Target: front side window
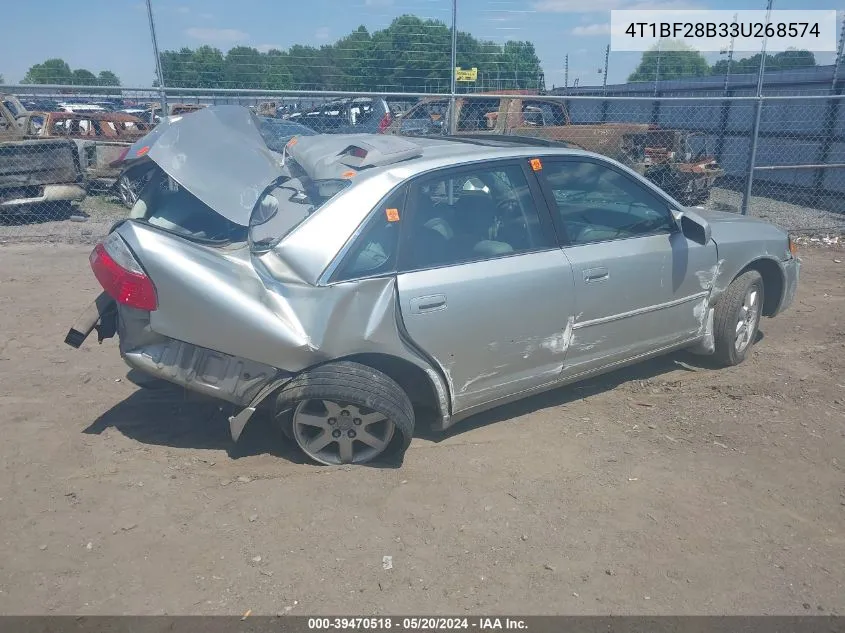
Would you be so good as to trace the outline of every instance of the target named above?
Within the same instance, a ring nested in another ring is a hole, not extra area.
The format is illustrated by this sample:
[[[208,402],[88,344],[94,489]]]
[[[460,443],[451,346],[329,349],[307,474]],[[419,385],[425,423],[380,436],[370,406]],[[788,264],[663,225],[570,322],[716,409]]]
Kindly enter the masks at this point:
[[[495,258],[552,247],[552,239],[541,223],[539,213],[522,167],[518,164],[482,167],[470,170],[446,170],[413,183],[409,189],[408,204],[411,212],[408,222],[403,223],[403,238],[400,264],[403,270],[416,270]]]
[[[560,225],[569,244],[575,245],[671,232],[676,229],[668,204],[633,179],[610,167],[591,161],[568,160],[559,162],[545,161],[541,174],[551,190],[559,215]]]

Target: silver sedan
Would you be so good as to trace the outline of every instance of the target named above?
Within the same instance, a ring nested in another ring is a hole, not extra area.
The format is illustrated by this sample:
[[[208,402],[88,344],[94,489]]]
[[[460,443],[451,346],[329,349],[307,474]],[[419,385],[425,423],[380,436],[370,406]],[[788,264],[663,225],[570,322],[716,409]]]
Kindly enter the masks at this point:
[[[229,425],[235,442],[256,408],[267,408],[309,458],[324,464],[363,463],[378,459],[401,459],[413,436],[417,414],[426,410],[440,431],[477,412],[677,349],[710,355],[725,366],[742,362],[752,350],[761,317],[773,317],[791,305],[798,284],[799,262],[789,235],[769,223],[733,214],[685,208],[634,172],[605,157],[530,140],[403,137],[373,134],[302,136],[271,150],[254,115],[238,106],[219,106],[164,122],[129,150],[128,161],[146,161],[153,172],[132,211],[91,254],[91,266],[104,291],[69,331],[66,341],[77,348],[95,328],[100,340],[118,335],[121,355],[129,367],[236,405]]]

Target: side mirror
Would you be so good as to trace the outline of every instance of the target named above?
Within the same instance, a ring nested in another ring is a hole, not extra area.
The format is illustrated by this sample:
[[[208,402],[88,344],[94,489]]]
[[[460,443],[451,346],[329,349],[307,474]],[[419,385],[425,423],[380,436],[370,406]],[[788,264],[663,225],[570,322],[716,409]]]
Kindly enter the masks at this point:
[[[680,213],[680,225],[682,233],[689,239],[702,245],[708,244],[711,239],[711,228],[708,222],[701,216],[693,211],[685,210]]]

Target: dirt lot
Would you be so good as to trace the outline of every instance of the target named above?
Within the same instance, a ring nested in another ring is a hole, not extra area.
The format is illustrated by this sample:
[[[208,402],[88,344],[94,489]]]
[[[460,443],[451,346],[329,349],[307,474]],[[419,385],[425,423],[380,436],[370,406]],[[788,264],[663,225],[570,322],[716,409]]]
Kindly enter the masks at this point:
[[[264,614],[483,613],[840,613],[845,608],[845,251],[805,248],[801,290],[791,312],[763,323],[763,337],[747,364],[730,370],[713,370],[685,356],[662,359],[579,386],[539,396],[461,423],[448,438],[415,438],[401,469],[318,467],[303,463],[268,420],[256,419],[237,446],[230,444],[225,418],[217,406],[171,391],[140,390],[127,380],[114,340],[75,351],[61,343],[68,326],[97,291],[84,246],[13,244],[0,248],[0,418],[4,427],[0,447],[0,612],[5,614],[244,613]]]

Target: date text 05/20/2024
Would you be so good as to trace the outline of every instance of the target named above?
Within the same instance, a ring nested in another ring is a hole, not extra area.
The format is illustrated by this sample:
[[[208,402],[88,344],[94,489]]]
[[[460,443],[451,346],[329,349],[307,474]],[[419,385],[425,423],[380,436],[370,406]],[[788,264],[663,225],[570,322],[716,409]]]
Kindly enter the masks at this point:
[[[465,617],[448,618],[444,617],[409,617],[401,618],[379,617],[352,617],[348,618],[308,618],[308,630],[359,630],[363,629],[382,630],[426,631],[451,630],[475,630],[484,631],[507,630],[526,630],[527,626],[524,620],[518,618],[478,617],[469,618]]]

